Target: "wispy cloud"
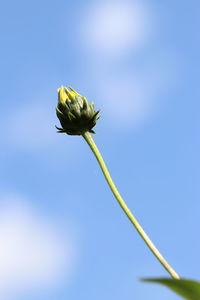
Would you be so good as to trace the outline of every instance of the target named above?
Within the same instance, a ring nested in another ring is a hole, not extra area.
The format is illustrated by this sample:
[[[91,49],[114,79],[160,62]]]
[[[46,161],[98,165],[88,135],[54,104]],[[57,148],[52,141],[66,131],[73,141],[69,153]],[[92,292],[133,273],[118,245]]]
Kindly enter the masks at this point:
[[[119,55],[123,52],[129,50],[136,48],[141,45],[147,40],[150,34],[152,22],[150,22],[150,13],[149,9],[139,1],[115,1],[111,0],[109,1],[103,1],[94,3],[88,11],[82,26],[81,32],[84,43],[89,50],[97,52],[102,55],[110,55],[108,56]]]
[[[51,289],[57,286],[64,278],[67,283],[72,271],[75,257],[74,252],[74,246],[70,238],[66,239],[59,229],[52,225],[52,222],[36,214],[29,206],[25,205],[25,202],[22,198],[15,195],[5,196],[1,199],[0,212],[0,299],[16,299],[18,294],[25,291],[29,291]]]
[[[94,4],[86,14],[80,32],[83,36],[81,40],[85,42],[83,46],[87,49],[86,54],[90,55],[90,64],[88,73],[93,75],[92,81],[99,99],[102,103],[104,111],[112,122],[115,121],[117,130],[120,128],[136,127],[151,119],[163,106],[162,98],[164,93],[173,86],[180,74],[179,70],[179,63],[175,53],[168,48],[167,52],[159,42],[155,42],[156,30],[156,26],[159,26],[159,18],[157,18],[153,8],[143,1],[111,1],[94,2]]]

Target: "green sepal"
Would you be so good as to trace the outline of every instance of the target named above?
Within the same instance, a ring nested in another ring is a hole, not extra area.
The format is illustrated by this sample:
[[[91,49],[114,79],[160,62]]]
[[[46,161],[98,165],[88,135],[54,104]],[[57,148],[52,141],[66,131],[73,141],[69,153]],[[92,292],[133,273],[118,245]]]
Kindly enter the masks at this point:
[[[76,119],[76,116],[72,113],[69,111],[68,114],[67,114],[70,120]]]
[[[57,133],[65,133],[65,130],[56,126],[55,126],[57,130]]]

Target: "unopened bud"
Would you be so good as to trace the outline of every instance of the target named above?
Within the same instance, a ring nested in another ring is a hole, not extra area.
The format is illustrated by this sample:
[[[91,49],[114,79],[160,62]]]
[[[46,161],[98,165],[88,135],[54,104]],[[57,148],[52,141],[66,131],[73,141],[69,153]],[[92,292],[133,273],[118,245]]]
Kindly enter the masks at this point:
[[[65,133],[72,135],[80,135],[87,131],[92,133],[96,133],[92,129],[95,125],[100,116],[98,116],[99,110],[97,111],[94,110],[94,103],[89,103],[87,99],[83,96],[78,93],[70,87],[66,87],[62,86],[58,89],[58,104],[56,108],[56,112],[57,116],[60,121],[62,128],[55,127],[58,129],[58,132]]]

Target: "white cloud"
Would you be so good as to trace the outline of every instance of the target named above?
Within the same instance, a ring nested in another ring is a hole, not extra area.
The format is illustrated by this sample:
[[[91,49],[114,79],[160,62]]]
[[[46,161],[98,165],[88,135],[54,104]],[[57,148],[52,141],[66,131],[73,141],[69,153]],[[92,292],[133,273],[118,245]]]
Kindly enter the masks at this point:
[[[87,47],[93,49],[100,54],[113,55],[117,54],[118,55],[129,49],[136,48],[142,44],[148,37],[151,31],[150,11],[145,5],[138,1],[114,1],[103,1],[97,2],[90,8],[85,17],[85,21],[81,33],[83,35],[84,43]]]
[[[162,90],[163,80],[165,76],[165,70],[161,70],[160,64],[154,73],[155,64],[157,66],[157,59],[151,66],[152,58],[150,58],[143,70],[126,71],[123,65],[123,60],[124,54],[130,50],[133,62],[135,53],[133,50],[143,46],[149,41],[152,35],[154,24],[154,18],[151,10],[144,1],[114,1],[110,0],[108,1],[102,1],[94,4],[86,15],[86,21],[83,25],[83,35],[88,52],[92,54],[92,68],[91,73],[95,75],[96,82],[98,82],[97,93],[103,104],[104,108],[118,127],[123,129],[129,127],[138,126],[151,117],[155,111],[158,105],[157,101],[158,92]],[[162,61],[161,66],[164,66]]]
[[[52,225],[52,223],[38,216],[31,208],[26,206],[23,201],[15,196],[4,197],[3,204],[1,200],[0,219],[0,299],[16,299],[18,294],[25,291],[44,290],[50,290],[60,284],[60,281],[67,279],[67,284],[74,265],[75,254],[74,256],[74,247],[70,238],[66,239],[66,233],[62,235],[61,230]]]

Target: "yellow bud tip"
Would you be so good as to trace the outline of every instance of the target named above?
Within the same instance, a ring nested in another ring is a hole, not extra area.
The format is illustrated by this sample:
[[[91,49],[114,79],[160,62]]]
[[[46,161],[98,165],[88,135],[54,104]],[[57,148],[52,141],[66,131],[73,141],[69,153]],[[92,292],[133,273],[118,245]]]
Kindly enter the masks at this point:
[[[76,96],[81,96],[80,94],[76,92],[73,88],[69,86],[70,87],[61,86],[61,87],[57,89],[58,95],[58,101],[61,103],[65,102],[67,100],[71,100]]]
[[[78,92],[76,92],[71,86],[67,87],[75,94],[81,96]]]
[[[78,93],[71,88],[70,87],[66,88],[65,86],[65,92],[67,96],[67,99],[68,97],[71,101],[75,96],[80,95]]]
[[[58,101],[61,103],[65,102],[67,98],[66,92],[66,88],[63,86],[61,86],[61,87],[57,89],[58,95]]]

